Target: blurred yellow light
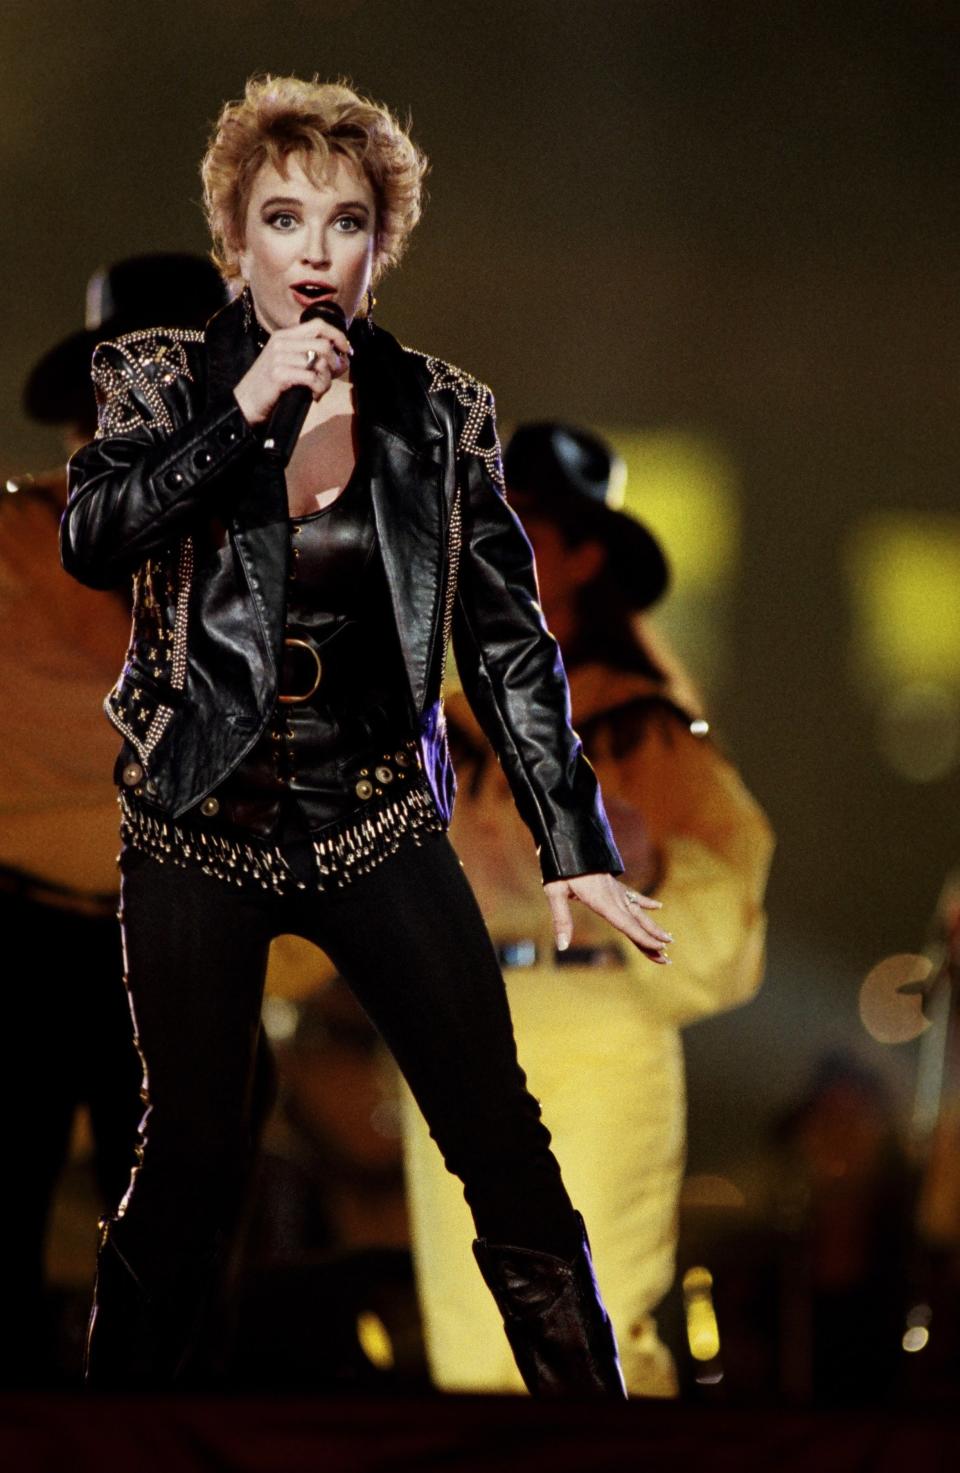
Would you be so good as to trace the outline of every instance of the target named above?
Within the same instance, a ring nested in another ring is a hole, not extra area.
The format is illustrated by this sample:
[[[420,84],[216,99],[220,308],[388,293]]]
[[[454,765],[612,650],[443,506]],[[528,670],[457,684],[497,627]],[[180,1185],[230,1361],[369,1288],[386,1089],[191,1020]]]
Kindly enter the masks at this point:
[[[730,581],[739,559],[740,521],[737,488],[731,463],[713,441],[689,432],[660,430],[646,432],[603,429],[599,432],[609,440],[628,470],[623,507],[641,519],[662,542],[669,556],[675,587],[683,591]]]
[[[381,1318],[371,1311],[363,1311],[357,1316],[356,1328],[357,1338],[361,1348],[368,1361],[376,1368],[382,1370],[389,1370],[393,1368],[395,1360],[392,1342],[388,1331]]]
[[[884,694],[877,712],[877,744],[890,766],[902,776],[913,782],[934,782],[950,774],[960,760],[960,699],[955,689],[930,681],[912,681]]]
[[[718,1328],[712,1305],[707,1301],[696,1300],[687,1310],[687,1334],[691,1353],[694,1359],[704,1362],[714,1359],[719,1353],[720,1344]]]
[[[285,998],[274,996],[266,996],[263,1001],[262,1018],[264,1029],[271,1042],[277,1043],[289,1041],[295,1034],[299,1018],[299,1014],[296,1004]]]
[[[720,1349],[720,1335],[711,1293],[713,1280],[709,1270],[701,1266],[694,1266],[684,1274],[682,1282],[684,1298],[687,1338],[692,1358],[705,1363],[716,1358]]]
[[[849,542],[847,564],[855,616],[853,654],[860,676],[872,687],[926,680],[954,684],[960,681],[960,517],[914,513],[876,513],[862,521]]]
[[[922,1012],[923,997],[920,991],[904,993],[902,988],[925,982],[931,974],[932,962],[928,957],[918,954],[898,954],[886,958],[874,966],[861,984],[859,996],[859,1010],[862,1023],[870,1036],[880,1043],[891,1044],[908,1042],[922,1034],[931,1025]]]
[[[928,1328],[921,1326],[907,1328],[902,1339],[903,1349],[909,1353],[915,1353],[923,1349],[928,1343],[930,1338]]]

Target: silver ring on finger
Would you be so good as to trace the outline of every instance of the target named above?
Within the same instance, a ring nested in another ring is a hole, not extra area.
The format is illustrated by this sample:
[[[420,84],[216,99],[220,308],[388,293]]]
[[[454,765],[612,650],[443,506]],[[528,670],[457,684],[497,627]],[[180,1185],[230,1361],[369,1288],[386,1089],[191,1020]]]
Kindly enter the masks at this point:
[[[317,349],[310,347],[305,352],[306,365],[308,370],[312,370],[320,355]]]
[[[642,898],[638,891],[627,889],[624,897],[627,903],[631,905],[636,905],[640,904]]]

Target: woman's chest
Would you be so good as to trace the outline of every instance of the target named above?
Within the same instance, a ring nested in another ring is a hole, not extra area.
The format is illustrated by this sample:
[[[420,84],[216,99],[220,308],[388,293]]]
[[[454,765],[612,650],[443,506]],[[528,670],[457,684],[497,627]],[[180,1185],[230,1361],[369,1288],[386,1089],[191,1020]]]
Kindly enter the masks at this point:
[[[328,506],[339,497],[354,471],[358,456],[357,423],[350,389],[344,394],[339,394],[327,405],[323,400],[309,413],[286,471],[286,479],[289,516],[294,517],[309,515]]]

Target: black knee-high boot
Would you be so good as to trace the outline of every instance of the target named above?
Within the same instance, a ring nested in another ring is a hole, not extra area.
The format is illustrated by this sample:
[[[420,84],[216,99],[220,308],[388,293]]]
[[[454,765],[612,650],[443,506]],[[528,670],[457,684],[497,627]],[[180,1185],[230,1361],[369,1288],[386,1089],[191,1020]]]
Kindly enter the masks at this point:
[[[217,1312],[241,1219],[254,1156],[277,1094],[276,1068],[266,1038],[260,1030],[254,1075],[249,1136],[234,1151],[204,1158],[202,1172],[193,1161],[193,1194],[183,1189],[182,1174],[167,1177],[183,1200],[192,1200],[192,1210],[179,1216],[157,1211],[163,1193],[154,1185],[149,1209],[140,1201],[141,1183],[135,1178],[127,1197],[129,1208],[101,1221],[96,1282],[84,1358],[84,1380],[91,1388],[108,1390],[161,1390],[172,1386],[217,1384],[223,1347],[209,1340],[210,1323],[217,1329]],[[138,1171],[150,1171],[150,1139],[144,1133],[140,1143]]]
[[[168,1389],[184,1380],[216,1286],[222,1255],[222,1237],[211,1243],[184,1245],[184,1250],[164,1264],[162,1276],[150,1272],[150,1266],[123,1241],[122,1224],[112,1220],[102,1223],[93,1307],[90,1315],[84,1359],[84,1380],[93,1390],[136,1391]]]
[[[615,1336],[596,1283],[586,1231],[579,1215],[582,1241],[572,1261],[526,1248],[476,1240],[473,1246],[478,1265],[502,1315],[506,1333],[523,1380],[533,1397],[549,1398],[627,1399]]]

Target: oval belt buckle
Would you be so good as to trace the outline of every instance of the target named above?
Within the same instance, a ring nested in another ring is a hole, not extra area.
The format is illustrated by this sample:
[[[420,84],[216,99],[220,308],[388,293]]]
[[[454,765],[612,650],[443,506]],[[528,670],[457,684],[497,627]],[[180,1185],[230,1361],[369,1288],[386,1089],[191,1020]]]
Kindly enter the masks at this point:
[[[322,672],[322,666],[320,658],[314,646],[308,641],[296,638],[285,638],[283,647],[298,648],[307,651],[313,658],[316,668],[312,686],[306,692],[297,694],[278,694],[278,703],[284,704],[301,703],[310,699],[316,692],[320,683]]]

